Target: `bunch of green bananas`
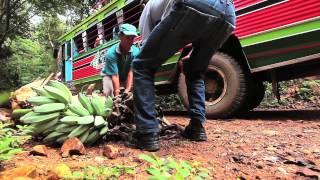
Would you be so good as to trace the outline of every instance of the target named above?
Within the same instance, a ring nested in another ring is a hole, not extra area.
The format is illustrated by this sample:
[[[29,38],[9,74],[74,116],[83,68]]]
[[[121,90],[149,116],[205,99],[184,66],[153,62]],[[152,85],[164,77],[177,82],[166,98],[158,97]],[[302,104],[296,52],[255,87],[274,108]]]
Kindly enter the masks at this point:
[[[76,137],[86,145],[90,145],[94,143],[102,137],[108,132],[108,123],[106,119],[112,112],[113,101],[111,97],[106,98],[106,97],[95,94],[89,97],[80,92],[77,96],[73,96],[69,89],[63,83],[56,81],[50,81],[47,86],[34,88],[33,89],[39,96],[31,97],[27,100],[33,105],[33,109],[22,109],[13,111],[13,116],[17,118],[20,117],[20,121],[25,124],[29,124],[29,129],[32,135],[39,135],[43,137],[44,142],[52,143],[53,142],[62,143],[69,138]]]

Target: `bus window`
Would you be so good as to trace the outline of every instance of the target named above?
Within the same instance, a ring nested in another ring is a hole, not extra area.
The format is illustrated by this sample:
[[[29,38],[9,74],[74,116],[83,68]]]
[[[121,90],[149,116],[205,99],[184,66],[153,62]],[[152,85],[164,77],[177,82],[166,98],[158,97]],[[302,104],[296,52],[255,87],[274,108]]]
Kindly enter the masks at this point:
[[[73,48],[76,49],[78,52],[79,54],[81,49],[83,52],[84,49],[82,35],[82,33],[81,33],[79,34],[76,36],[75,36],[73,40],[74,42],[75,47]]]
[[[102,21],[102,24],[104,31],[105,40],[108,41],[112,40],[113,38],[113,31],[114,27],[118,26],[117,25],[117,18],[115,13],[107,17]]]
[[[139,23],[139,19],[143,9],[143,5],[142,4],[141,6],[139,1],[134,1],[136,2],[131,3],[127,6],[123,8],[124,14],[124,22],[127,23],[131,24],[137,27],[138,27]]]
[[[89,49],[93,49],[95,46],[95,42],[98,37],[98,30],[97,25],[93,25],[93,26],[89,28],[86,32],[87,38],[88,47]]]

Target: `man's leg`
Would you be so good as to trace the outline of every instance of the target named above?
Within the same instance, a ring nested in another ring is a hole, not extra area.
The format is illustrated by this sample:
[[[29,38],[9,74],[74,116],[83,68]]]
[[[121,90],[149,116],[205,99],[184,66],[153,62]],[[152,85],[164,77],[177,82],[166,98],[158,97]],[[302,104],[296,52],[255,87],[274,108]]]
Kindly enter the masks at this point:
[[[112,80],[110,76],[105,75],[104,77],[103,75],[103,92],[105,96],[109,96],[113,97],[113,89],[114,91],[113,86]]]
[[[205,113],[205,93],[204,78],[209,62],[214,54],[221,46],[229,36],[232,31],[232,27],[221,19],[212,17],[208,19],[210,23],[205,27],[206,31],[203,37],[193,43],[194,49],[189,60],[184,64],[184,71],[186,78],[186,82],[188,95],[189,105],[189,113],[191,121],[185,132],[186,137],[192,140],[196,140],[201,141],[206,140],[206,135],[204,129],[202,125],[206,120]]]
[[[202,29],[197,27],[205,26],[206,22],[202,15],[184,7],[176,9],[154,29],[144,45],[138,57],[133,62],[134,81],[133,85],[135,113],[135,120],[138,133],[159,133],[159,124],[156,118],[154,101],[155,97],[154,80],[154,75],[159,66],[167,60],[171,56],[186,44],[191,42],[199,37],[202,32]]]

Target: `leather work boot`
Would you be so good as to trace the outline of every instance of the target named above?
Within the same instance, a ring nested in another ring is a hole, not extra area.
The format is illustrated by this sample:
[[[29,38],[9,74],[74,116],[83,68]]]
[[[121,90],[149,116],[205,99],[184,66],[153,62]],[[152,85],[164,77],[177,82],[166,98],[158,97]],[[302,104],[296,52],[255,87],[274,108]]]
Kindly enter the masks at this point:
[[[183,137],[192,141],[205,141],[207,140],[207,136],[204,128],[201,122],[197,121],[193,121],[191,120],[188,126],[187,126],[182,134]]]
[[[160,137],[159,133],[142,133],[134,132],[129,138],[129,143],[128,145],[133,148],[140,149],[146,151],[154,152],[159,150],[160,148]]]

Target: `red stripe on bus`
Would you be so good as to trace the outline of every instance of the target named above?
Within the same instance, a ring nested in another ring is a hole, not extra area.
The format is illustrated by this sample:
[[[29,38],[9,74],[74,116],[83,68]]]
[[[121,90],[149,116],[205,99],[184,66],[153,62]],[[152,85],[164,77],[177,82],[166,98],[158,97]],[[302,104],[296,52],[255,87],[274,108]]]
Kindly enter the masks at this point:
[[[265,0],[234,0],[235,7],[239,10],[240,9],[241,9],[251,6],[260,2],[262,2]]]
[[[100,69],[95,69],[95,68],[91,66],[89,66],[73,71],[73,80],[77,80],[85,78],[92,76],[99,75],[100,71]]]
[[[237,28],[235,32],[238,37],[242,37],[246,36],[271,29],[286,25],[320,16],[320,0],[291,0],[278,5],[273,6],[268,8],[259,10],[255,12],[244,15],[237,18]]]
[[[94,58],[95,58],[95,54],[93,55],[78,61],[74,63],[73,64],[73,68],[76,68],[80,66],[84,65],[88,63],[91,63]]]

